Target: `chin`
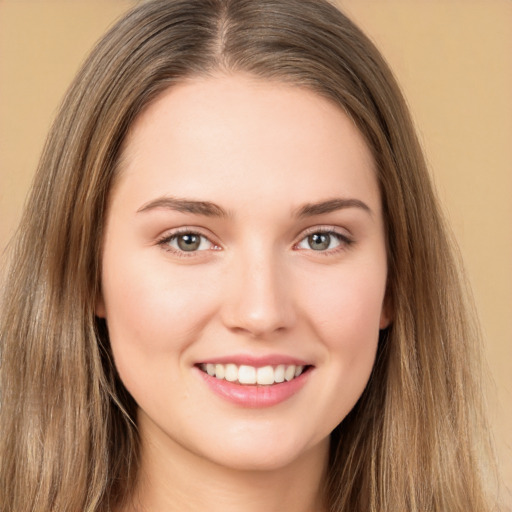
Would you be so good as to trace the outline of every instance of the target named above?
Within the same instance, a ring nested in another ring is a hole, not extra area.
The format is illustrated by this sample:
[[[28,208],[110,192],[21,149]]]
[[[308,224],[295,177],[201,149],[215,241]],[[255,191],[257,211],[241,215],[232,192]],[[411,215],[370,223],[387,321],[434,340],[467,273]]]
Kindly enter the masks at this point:
[[[222,452],[212,453],[211,449],[204,456],[217,465],[239,471],[271,472],[280,470],[298,463],[320,463],[325,460],[329,447],[329,437],[313,445],[303,441],[295,440],[283,435],[273,439],[251,439],[240,442],[229,442],[229,446],[225,443]]]

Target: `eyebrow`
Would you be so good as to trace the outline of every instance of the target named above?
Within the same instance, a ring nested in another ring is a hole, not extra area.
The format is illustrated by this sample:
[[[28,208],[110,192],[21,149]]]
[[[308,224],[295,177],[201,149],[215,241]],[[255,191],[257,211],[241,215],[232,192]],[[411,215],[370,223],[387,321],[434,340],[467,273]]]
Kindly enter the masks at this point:
[[[295,210],[295,215],[299,218],[309,217],[333,212],[339,210],[349,208],[359,208],[372,215],[372,211],[368,205],[359,199],[347,198],[336,198],[314,203],[309,203],[302,206]]]
[[[210,217],[229,217],[228,212],[218,205],[212,202],[189,199],[177,198],[166,196],[158,198],[147,203],[137,210],[137,213],[145,212],[160,208]],[[344,209],[351,208],[359,208],[372,215],[372,212],[368,205],[359,199],[347,198],[335,198],[315,203],[307,203],[295,209],[293,213],[297,218],[302,218],[325,214]]]
[[[170,197],[166,196],[150,201],[137,210],[137,213],[149,211],[160,208],[173,210],[181,212],[201,215],[211,217],[227,217],[228,213],[221,207],[214,203],[207,201],[202,201]]]

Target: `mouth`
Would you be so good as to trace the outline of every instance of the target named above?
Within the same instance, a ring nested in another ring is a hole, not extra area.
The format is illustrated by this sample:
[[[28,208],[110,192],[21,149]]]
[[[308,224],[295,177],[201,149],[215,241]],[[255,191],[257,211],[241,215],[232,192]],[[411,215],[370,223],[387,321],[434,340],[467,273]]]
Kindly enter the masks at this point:
[[[236,384],[250,386],[250,385],[269,386],[293,381],[311,369],[312,365],[297,365],[291,364],[268,365],[259,367],[247,365],[239,365],[232,363],[225,364],[215,363],[202,363],[197,366],[201,371],[218,380],[224,380]]]

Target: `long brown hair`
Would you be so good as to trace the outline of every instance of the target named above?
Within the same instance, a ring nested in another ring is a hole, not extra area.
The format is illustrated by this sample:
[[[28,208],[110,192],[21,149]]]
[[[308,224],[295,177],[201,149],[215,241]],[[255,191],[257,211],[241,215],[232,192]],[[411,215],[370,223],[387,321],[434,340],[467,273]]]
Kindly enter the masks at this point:
[[[377,164],[387,235],[389,274],[387,298],[393,310],[393,324],[381,334],[376,365],[362,398],[332,434],[330,469],[326,490],[329,511],[485,512],[491,509],[480,469],[488,446],[481,441],[486,430],[479,380],[479,334],[453,250],[430,183],[426,166],[405,102],[386,63],[366,36],[333,6],[322,0],[157,0],[140,5],[118,22],[100,41],[71,85],[48,137],[13,249],[1,310],[0,509],[7,511],[25,512],[104,511],[120,506],[137,476],[138,440],[134,420],[135,404],[118,379],[110,353],[107,328],[93,313],[100,288],[100,256],[107,201],[125,135],[140,112],[164,90],[187,77],[238,71],[307,88],[332,100],[351,117],[365,138]]]

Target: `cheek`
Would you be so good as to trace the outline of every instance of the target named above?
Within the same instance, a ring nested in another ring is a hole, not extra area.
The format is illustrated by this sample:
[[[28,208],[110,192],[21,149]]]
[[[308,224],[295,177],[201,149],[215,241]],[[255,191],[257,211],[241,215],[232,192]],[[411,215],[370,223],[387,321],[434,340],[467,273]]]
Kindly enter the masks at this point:
[[[358,401],[366,386],[374,364],[379,338],[379,326],[385,287],[385,265],[379,270],[378,263],[373,262],[373,267],[354,266],[338,269],[328,277],[317,275],[315,290],[303,295],[304,303],[309,312],[308,318],[315,337],[323,344],[318,366],[319,391],[308,406],[312,422],[318,421],[313,418],[322,417],[320,435],[328,435],[346,416]]]
[[[215,307],[211,297],[212,291],[204,287],[205,278],[187,271],[171,272],[166,260],[160,264],[139,258],[125,258],[114,263],[104,260],[104,268],[110,269],[103,277],[103,290],[108,330],[116,365],[123,380],[127,380],[134,367],[140,375],[147,371],[153,375],[147,375],[153,379],[159,366],[165,367],[164,375],[169,373],[169,366],[174,364],[173,375],[179,376],[179,354],[185,350],[210,317]]]
[[[366,269],[335,273],[323,282],[319,280],[316,287],[307,294],[308,308],[310,312],[309,317],[324,342],[332,346],[345,349],[357,353],[365,347],[373,348],[378,338],[385,288],[385,271],[381,272],[375,271],[375,263],[371,272]]]
[[[180,384],[187,369],[183,365],[183,355],[211,316],[214,306],[210,290],[202,285],[203,279],[188,272],[170,272],[169,265],[160,265],[139,259],[126,258],[115,265],[104,264],[110,271],[103,278],[103,288],[106,311],[106,318],[115,365],[125,386],[138,403],[150,407],[160,407],[155,389],[167,390],[174,389],[182,393],[188,392]]]

